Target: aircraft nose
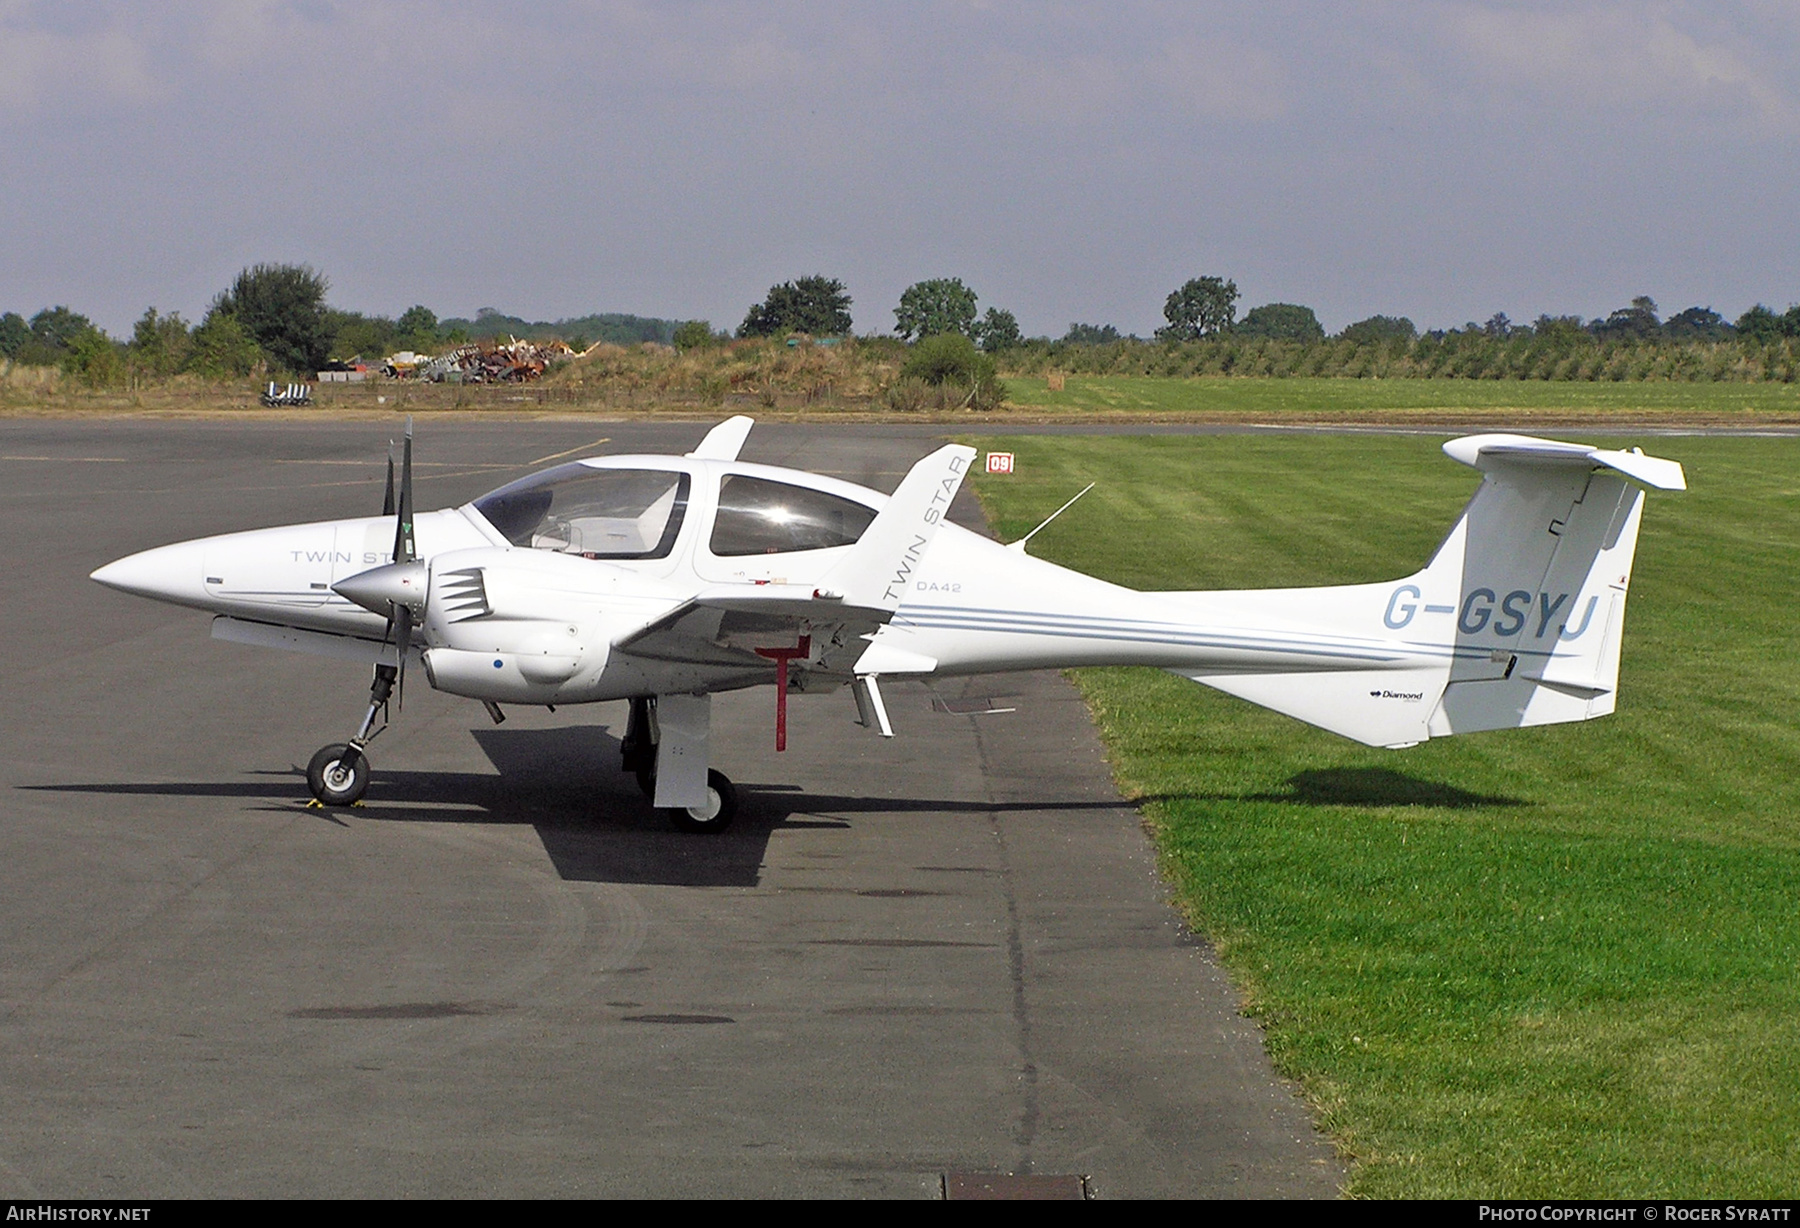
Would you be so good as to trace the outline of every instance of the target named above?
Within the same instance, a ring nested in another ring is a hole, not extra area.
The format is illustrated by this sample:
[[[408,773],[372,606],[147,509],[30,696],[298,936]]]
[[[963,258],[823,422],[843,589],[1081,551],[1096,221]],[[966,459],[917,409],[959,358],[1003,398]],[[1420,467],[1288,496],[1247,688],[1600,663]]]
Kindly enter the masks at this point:
[[[91,579],[117,591],[176,604],[203,605],[206,597],[204,586],[204,542],[191,541],[150,549],[121,558],[90,573]]]

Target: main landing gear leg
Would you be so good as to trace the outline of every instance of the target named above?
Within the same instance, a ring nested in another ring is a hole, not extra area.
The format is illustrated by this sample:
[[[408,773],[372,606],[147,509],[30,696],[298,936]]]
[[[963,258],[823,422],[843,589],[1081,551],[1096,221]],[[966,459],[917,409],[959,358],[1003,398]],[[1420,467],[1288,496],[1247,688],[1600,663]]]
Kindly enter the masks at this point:
[[[347,806],[357,803],[367,790],[371,770],[364,748],[386,727],[388,705],[398,674],[396,667],[383,664],[375,667],[370,693],[369,707],[357,734],[346,744],[327,744],[312,757],[307,770],[308,786],[316,801],[326,806]]]
[[[710,697],[705,695],[662,695],[655,698],[633,700],[622,745],[625,769],[635,772],[641,787],[677,830],[712,835],[724,831],[736,816],[737,800],[735,788],[724,774],[707,766],[710,737]]]
[[[653,700],[646,697],[630,698],[625,732],[621,742],[621,770],[634,775],[641,790],[648,797],[654,798],[655,785],[656,747]]]

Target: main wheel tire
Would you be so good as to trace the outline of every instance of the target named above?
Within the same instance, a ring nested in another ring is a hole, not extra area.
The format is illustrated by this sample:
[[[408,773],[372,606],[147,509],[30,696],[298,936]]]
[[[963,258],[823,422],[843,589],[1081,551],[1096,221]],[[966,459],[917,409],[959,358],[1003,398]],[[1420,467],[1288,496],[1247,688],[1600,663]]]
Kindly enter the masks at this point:
[[[655,792],[655,774],[651,767],[639,766],[633,772],[637,785],[646,798],[653,799]]]
[[[361,750],[348,744],[332,744],[321,748],[310,761],[307,771],[309,789],[317,800],[324,805],[347,806],[359,801],[366,791],[370,776],[369,762]]]
[[[708,803],[705,807],[663,808],[675,830],[698,834],[718,834],[727,829],[735,817],[737,809],[737,794],[734,786],[724,774],[714,769],[708,769]]]

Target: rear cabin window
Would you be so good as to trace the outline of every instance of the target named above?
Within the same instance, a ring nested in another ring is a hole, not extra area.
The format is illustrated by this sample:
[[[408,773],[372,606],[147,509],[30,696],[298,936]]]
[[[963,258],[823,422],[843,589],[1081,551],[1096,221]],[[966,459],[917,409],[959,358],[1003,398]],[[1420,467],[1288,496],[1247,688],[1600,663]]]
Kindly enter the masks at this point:
[[[723,479],[709,546],[714,557],[731,557],[796,552],[846,546],[856,542],[876,516],[875,510],[857,502],[809,488],[743,475],[730,475]]]
[[[475,508],[514,546],[577,554],[596,559],[659,559],[670,555],[686,512],[691,479],[686,472],[595,468],[574,462],[518,481],[475,500]]]

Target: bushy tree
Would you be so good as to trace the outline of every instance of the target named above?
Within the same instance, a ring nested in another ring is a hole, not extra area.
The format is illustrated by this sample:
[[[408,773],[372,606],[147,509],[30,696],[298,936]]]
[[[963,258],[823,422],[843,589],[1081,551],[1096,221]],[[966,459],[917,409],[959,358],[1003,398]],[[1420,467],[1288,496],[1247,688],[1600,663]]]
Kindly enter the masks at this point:
[[[1294,304],[1272,303],[1252,308],[1233,329],[1236,334],[1249,337],[1301,342],[1321,341],[1325,334],[1312,308]]]
[[[1022,334],[1015,315],[1007,310],[990,307],[979,322],[974,325],[973,336],[980,348],[987,353],[997,353],[1018,345],[1022,342]]]
[[[1067,333],[1061,339],[1062,344],[1079,345],[1099,345],[1120,341],[1122,336],[1117,328],[1110,324],[1100,325],[1072,322]]]
[[[842,282],[816,275],[772,286],[765,301],[751,307],[738,332],[741,337],[772,336],[793,332],[819,336],[840,336],[848,334],[853,326],[849,308],[852,302]]]
[[[188,357],[191,346],[190,328],[178,313],[161,314],[151,306],[135,324],[129,348],[129,358],[132,365],[140,371],[153,376],[166,377],[181,369]]]
[[[1391,342],[1412,342],[1419,333],[1410,318],[1375,315],[1348,325],[1339,335],[1341,339],[1361,344],[1375,344]]]
[[[30,327],[21,315],[15,312],[7,312],[0,316],[0,356],[8,360],[16,359],[21,351],[29,342],[31,338]]]
[[[1235,317],[1235,304],[1240,294],[1233,281],[1210,275],[1189,280],[1169,295],[1165,303],[1164,314],[1168,323],[1157,331],[1157,338],[1168,341],[1185,341],[1218,334],[1232,327]]]
[[[38,311],[26,324],[26,335],[19,340],[11,357],[20,364],[39,366],[60,366],[71,344],[95,327],[87,317],[60,305]]]
[[[215,309],[209,312],[192,334],[187,370],[211,378],[241,377],[251,373],[262,359],[262,353],[254,338],[245,330],[234,315]]]
[[[401,314],[395,323],[397,330],[405,336],[428,335],[435,337],[438,330],[438,319],[433,311],[422,305],[414,305]]]
[[[415,339],[402,337],[395,321],[385,316],[369,316],[362,313],[328,308],[325,313],[326,323],[332,338],[329,349],[330,358],[341,360],[359,356],[372,359],[387,355],[401,349],[431,348],[436,338],[419,339],[420,344],[414,344]]]
[[[1757,303],[1738,318],[1735,325],[1739,334],[1747,338],[1760,342],[1772,341],[1781,335],[1780,316],[1761,303]]]
[[[1533,334],[1539,339],[1565,345],[1581,339],[1586,335],[1586,328],[1581,317],[1576,315],[1552,316],[1548,314],[1541,314],[1533,323]]]
[[[904,291],[895,312],[897,334],[908,341],[931,336],[949,334],[971,335],[977,314],[977,295],[957,278],[938,278],[915,283]]]
[[[691,320],[683,323],[675,329],[671,342],[677,350],[684,352],[713,345],[716,339],[709,321],[703,320]]]
[[[119,346],[101,330],[90,325],[87,329],[73,337],[64,349],[59,365],[64,373],[90,387],[98,388],[112,386],[122,381],[126,370]]]
[[[94,328],[92,322],[85,316],[61,305],[39,311],[31,320],[29,326],[33,341],[39,346],[52,351],[64,351],[77,339]]]
[[[428,308],[422,305],[414,305],[401,314],[395,322],[396,344],[419,351],[435,352],[442,346],[442,339],[438,317]]]
[[[1669,318],[1664,324],[1664,332],[1672,338],[1684,340],[1719,340],[1729,336],[1732,330],[1719,313],[1708,307],[1695,306],[1684,310]]]
[[[324,276],[306,265],[257,265],[242,271],[229,289],[214,303],[214,312],[234,316],[244,331],[254,339],[274,367],[300,375],[314,372],[329,359],[333,334],[323,301],[329,284]]]
[[[988,409],[997,406],[1004,400],[1006,390],[997,378],[994,360],[980,352],[970,338],[955,332],[924,337],[913,348],[900,372],[902,379],[915,380],[934,386],[955,385],[969,390],[965,401],[971,408]]]
[[[1596,321],[1590,326],[1597,337],[1623,337],[1641,339],[1659,335],[1662,330],[1654,300],[1648,296],[1638,296],[1632,300],[1629,306],[1615,310],[1603,321]]]

